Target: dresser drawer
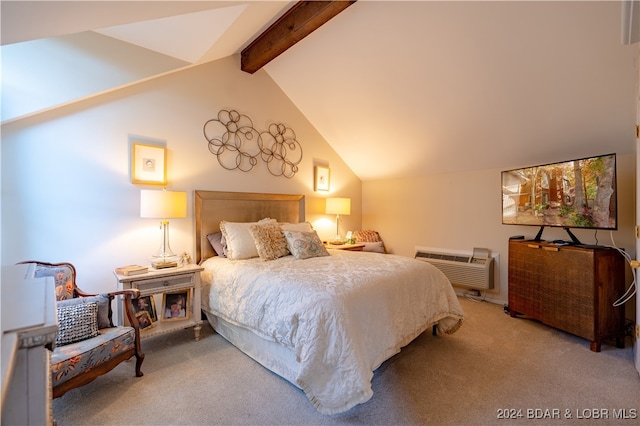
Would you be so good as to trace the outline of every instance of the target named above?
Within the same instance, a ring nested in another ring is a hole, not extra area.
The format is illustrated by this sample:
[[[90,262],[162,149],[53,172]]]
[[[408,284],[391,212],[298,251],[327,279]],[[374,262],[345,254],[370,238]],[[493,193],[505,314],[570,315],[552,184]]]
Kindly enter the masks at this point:
[[[193,285],[193,274],[182,275],[171,277],[164,277],[155,279],[135,280],[131,282],[131,286],[140,290],[141,295],[145,295],[192,287]]]

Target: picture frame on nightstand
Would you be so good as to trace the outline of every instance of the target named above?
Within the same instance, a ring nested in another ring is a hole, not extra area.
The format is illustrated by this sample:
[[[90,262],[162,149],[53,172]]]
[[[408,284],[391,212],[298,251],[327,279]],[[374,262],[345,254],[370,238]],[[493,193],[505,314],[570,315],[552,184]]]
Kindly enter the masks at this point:
[[[163,294],[163,308],[162,321],[176,321],[189,319],[190,309],[189,310],[190,302],[190,292],[186,290],[184,291],[167,293]]]
[[[135,315],[138,321],[138,323],[140,330],[144,330],[146,329],[154,326],[154,324],[148,311],[141,311],[135,314]]]
[[[154,298],[152,294],[147,296],[141,296],[132,300],[133,305],[134,311],[137,317],[139,312],[146,311],[148,314],[151,322],[156,322],[157,320],[156,308]]]

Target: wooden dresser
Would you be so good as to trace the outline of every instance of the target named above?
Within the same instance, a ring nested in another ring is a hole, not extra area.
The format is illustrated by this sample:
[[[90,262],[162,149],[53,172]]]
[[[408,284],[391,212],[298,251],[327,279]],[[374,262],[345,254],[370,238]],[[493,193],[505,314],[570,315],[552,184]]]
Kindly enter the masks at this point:
[[[2,267],[1,288],[2,368],[1,372],[2,390],[2,425],[53,425],[51,380],[50,371],[50,351],[45,347],[55,342],[57,327],[56,303],[54,283],[52,277],[34,278],[34,264]]]
[[[602,340],[615,339],[616,346],[624,348],[624,306],[614,307],[613,303],[625,292],[625,265],[623,256],[616,249],[604,248],[590,248],[579,246],[560,246],[544,242],[521,240],[510,240],[509,245],[508,278],[509,292],[508,298],[510,315],[514,317],[521,314],[540,321],[545,324],[589,340],[591,351],[600,352]]]

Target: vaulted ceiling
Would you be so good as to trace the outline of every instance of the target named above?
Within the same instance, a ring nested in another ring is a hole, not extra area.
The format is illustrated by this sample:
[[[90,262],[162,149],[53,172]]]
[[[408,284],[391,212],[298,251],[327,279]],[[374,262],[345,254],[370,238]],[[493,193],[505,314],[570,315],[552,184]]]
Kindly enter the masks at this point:
[[[609,152],[632,153],[633,143],[628,126],[635,115],[638,46],[621,44],[620,2],[500,2],[374,1],[360,0],[266,65],[260,72],[266,71],[362,180],[403,177],[516,166]],[[116,46],[146,64],[130,70],[124,62],[104,75],[104,90],[239,53],[293,5],[294,1],[72,1],[1,1],[1,34],[3,62],[3,86],[12,75],[6,65],[35,44],[59,40],[89,55],[92,45],[108,51]],[[13,116],[3,113],[3,122],[27,115],[32,111],[16,111]],[[83,98],[93,95],[76,89],[69,88],[70,97]]]

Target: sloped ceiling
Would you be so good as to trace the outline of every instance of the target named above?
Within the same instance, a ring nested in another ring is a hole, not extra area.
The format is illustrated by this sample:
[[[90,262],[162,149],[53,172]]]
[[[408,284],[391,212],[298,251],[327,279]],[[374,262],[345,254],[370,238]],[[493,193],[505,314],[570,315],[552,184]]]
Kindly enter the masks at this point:
[[[611,152],[630,153],[635,148],[629,127],[635,116],[638,46],[621,44],[620,2],[500,2],[372,1],[360,0],[264,67],[260,72],[267,72],[362,180],[369,180],[492,168],[506,168]],[[237,54],[295,2],[264,1],[126,2],[2,2],[2,45],[9,45],[49,37],[94,32],[160,55],[165,68],[172,57],[178,68]]]

